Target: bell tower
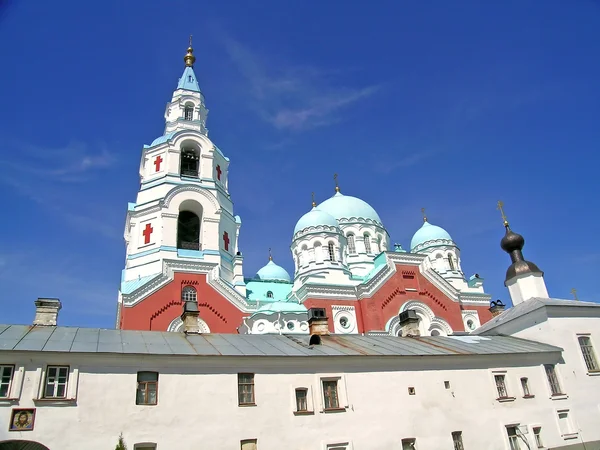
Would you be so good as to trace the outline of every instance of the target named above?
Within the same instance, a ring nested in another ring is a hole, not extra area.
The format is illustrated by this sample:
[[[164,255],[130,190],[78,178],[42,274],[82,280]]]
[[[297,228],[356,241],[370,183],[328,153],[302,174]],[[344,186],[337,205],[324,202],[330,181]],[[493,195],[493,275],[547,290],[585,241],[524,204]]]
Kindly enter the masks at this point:
[[[206,292],[217,293],[241,310],[245,308],[245,288],[242,269],[243,258],[237,245],[242,220],[234,214],[228,187],[229,158],[209,139],[206,124],[208,112],[194,69],[196,59],[190,36],[190,44],[184,57],[185,67],[165,111],[165,126],[163,135],[143,147],[139,168],[140,186],[135,203],[129,203],[125,225],[126,259],[120,286],[117,328],[166,329],[164,320],[159,320],[156,326],[148,325],[149,315],[163,315],[170,302],[182,302],[180,285],[176,290],[172,285],[176,279],[183,277],[198,291],[200,284],[211,282],[219,287]],[[170,316],[179,317],[182,313],[179,307]]]

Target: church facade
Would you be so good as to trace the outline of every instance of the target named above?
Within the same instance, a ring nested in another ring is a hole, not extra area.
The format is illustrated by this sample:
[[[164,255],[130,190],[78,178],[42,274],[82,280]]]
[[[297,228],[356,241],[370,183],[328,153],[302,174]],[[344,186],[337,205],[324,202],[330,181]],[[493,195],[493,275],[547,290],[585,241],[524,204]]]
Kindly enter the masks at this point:
[[[364,333],[397,335],[400,331],[398,314],[411,309],[418,315],[420,335],[448,335],[458,331],[473,331],[493,317],[489,311],[490,295],[484,292],[483,279],[476,274],[468,277],[462,272],[460,249],[447,231],[427,221],[416,231],[407,250],[393,243],[379,214],[364,200],[341,192],[336,180],[334,195],[301,216],[292,232],[290,248],[295,270],[292,276],[271,258],[254,276],[245,277],[240,239],[241,218],[234,213],[229,188],[229,158],[208,138],[207,119],[208,111],[194,71],[195,57],[191,45],[184,58],[185,68],[165,112],[165,133],[143,148],[139,171],[140,187],[135,203],[129,203],[125,228],[126,262],[122,275],[118,299],[117,328],[135,330],[179,331],[183,325],[180,317],[182,305],[189,300],[196,301],[200,312],[199,327],[203,332],[253,334],[273,333],[308,334],[308,308],[323,308],[330,319],[329,331],[342,334]]]

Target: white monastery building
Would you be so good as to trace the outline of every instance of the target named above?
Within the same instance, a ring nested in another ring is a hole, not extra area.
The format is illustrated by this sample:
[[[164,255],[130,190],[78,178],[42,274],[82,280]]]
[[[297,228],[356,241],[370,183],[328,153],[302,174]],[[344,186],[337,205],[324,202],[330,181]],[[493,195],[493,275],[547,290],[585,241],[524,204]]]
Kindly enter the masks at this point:
[[[253,278],[244,278],[239,233],[242,221],[235,215],[228,189],[229,159],[209,140],[206,126],[207,110],[193,68],[195,58],[190,45],[183,74],[165,111],[165,133],[143,149],[140,167],[141,187],[135,202],[129,205],[125,230],[126,260],[119,293],[116,329],[101,329],[58,326],[59,299],[38,298],[33,324],[0,326],[0,450],[102,450],[115,448],[121,436],[129,450],[209,449],[214,450],[528,450],[537,449],[600,450],[600,303],[550,299],[541,269],[523,257],[524,237],[512,231],[503,213],[505,230],[500,246],[512,259],[504,280],[514,306],[507,308],[484,291],[482,277],[462,273],[460,249],[445,230],[425,220],[412,239],[408,252],[392,242],[379,215],[365,201],[342,193],[338,185],[332,197],[301,215],[290,240],[295,273],[291,276],[271,259]]]

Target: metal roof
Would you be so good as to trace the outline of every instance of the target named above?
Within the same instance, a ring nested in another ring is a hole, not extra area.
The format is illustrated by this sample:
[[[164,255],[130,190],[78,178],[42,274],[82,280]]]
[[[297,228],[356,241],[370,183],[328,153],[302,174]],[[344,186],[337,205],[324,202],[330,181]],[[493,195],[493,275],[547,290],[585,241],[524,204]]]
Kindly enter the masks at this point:
[[[570,300],[565,300],[546,298],[539,298],[533,297],[506,310],[499,315],[493,318],[474,331],[477,335],[488,332],[500,325],[504,324],[541,308],[550,306],[583,308],[582,307],[600,308],[599,303]]]
[[[505,336],[441,336],[416,338],[384,336],[340,335],[323,336],[321,345],[309,346],[309,336],[213,334],[187,335],[183,333],[89,328],[12,325],[0,325],[0,351],[24,351],[133,354],[211,356],[388,356],[497,355],[552,352],[561,352],[561,348],[541,343]]]

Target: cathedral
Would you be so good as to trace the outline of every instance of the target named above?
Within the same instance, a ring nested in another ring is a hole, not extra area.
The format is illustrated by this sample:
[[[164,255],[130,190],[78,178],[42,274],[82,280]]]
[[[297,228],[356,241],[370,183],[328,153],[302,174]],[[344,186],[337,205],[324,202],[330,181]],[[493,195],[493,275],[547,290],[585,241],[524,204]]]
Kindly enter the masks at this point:
[[[380,216],[366,201],[342,191],[336,180],[333,196],[318,205],[313,200],[312,208],[299,218],[291,235],[290,249],[294,264],[294,273],[290,274],[271,257],[253,277],[244,275],[240,238],[241,218],[235,214],[229,190],[229,159],[208,136],[207,121],[208,110],[194,70],[195,57],[191,43],[184,58],[185,67],[166,109],[164,134],[143,147],[140,165],[140,188],[135,202],[128,205],[125,229],[126,263],[122,275],[118,299],[117,328],[133,330],[181,331],[181,306],[188,301],[196,302],[199,312],[198,327],[205,333],[278,334],[308,334],[308,309],[322,308],[330,319],[330,332],[342,334],[378,334],[399,335],[399,313],[412,309],[419,318],[419,334],[434,336],[473,331],[492,318],[489,308],[491,296],[484,291],[482,278],[477,274],[467,276],[462,272],[460,250],[449,232],[425,219],[405,250],[400,244],[393,244]]]

